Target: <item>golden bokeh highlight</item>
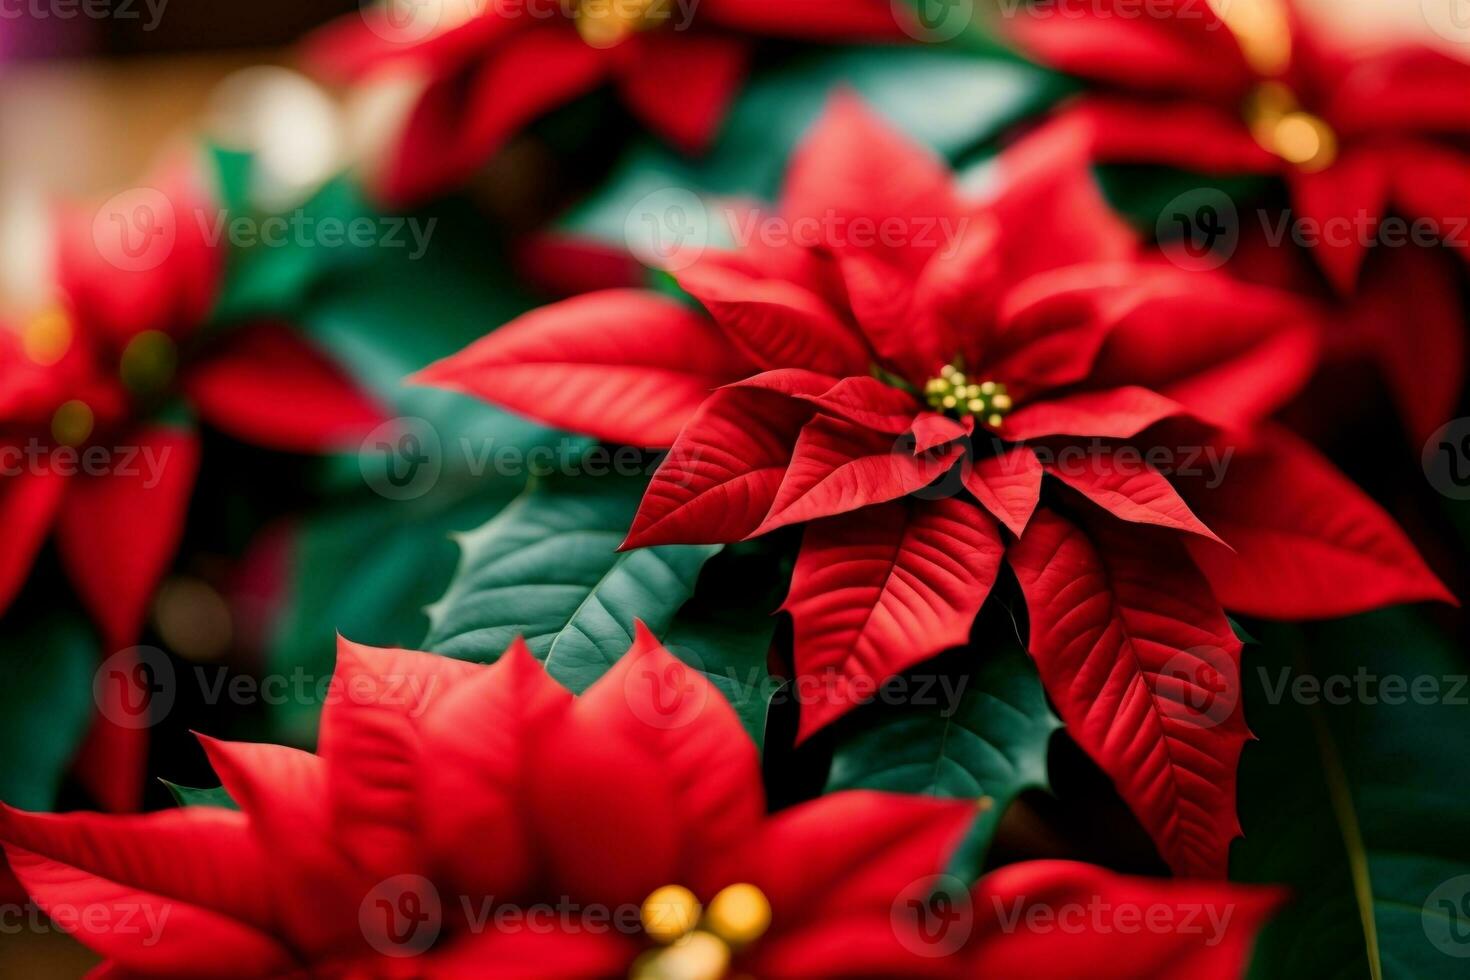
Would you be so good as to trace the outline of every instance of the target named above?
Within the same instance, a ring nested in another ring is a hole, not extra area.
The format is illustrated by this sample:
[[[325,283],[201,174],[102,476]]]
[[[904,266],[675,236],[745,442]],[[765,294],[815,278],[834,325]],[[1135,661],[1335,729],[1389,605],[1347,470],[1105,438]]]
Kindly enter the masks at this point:
[[[59,306],[52,306],[32,316],[21,331],[21,342],[23,351],[30,360],[41,366],[50,366],[59,362],[71,348],[74,336],[74,328],[70,318],[64,309]]]

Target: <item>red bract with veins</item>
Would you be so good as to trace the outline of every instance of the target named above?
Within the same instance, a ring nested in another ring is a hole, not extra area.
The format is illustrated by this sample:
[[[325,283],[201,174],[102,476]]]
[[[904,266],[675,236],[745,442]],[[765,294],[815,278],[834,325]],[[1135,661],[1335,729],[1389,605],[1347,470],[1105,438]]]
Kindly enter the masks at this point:
[[[278,746],[203,740],[211,762],[240,811],[198,806],[144,817],[52,816],[0,810],[0,839],[16,873],[43,910],[92,909],[72,924],[76,937],[106,957],[109,977],[323,976],[660,977],[1077,976],[1239,977],[1255,933],[1280,898],[1268,888],[1127,878],[1084,865],[1050,861],[1017,864],[984,877],[972,892],[938,877],[976,811],[973,802],[861,791],[837,793],[768,816],[756,750],[730,706],[701,674],[672,658],[639,623],[630,651],[577,699],[551,679],[519,640],[492,667],[342,642],[316,754]],[[1207,909],[1219,928],[1125,929],[1091,924],[1100,904],[1179,916]],[[140,928],[113,928],[127,909]]]
[[[1143,262],[1091,183],[1080,133],[1056,127],[1006,157],[999,193],[979,204],[959,195],[944,165],[843,97],[793,160],[780,210],[783,223],[828,229],[825,242],[708,255],[674,275],[703,311],[658,294],[626,290],[589,294],[532,312],[420,375],[423,381],[470,392],[560,427],[670,452],[649,486],[624,547],[737,541],[790,524],[806,525],[788,599],[797,675],[826,694],[803,705],[800,734],[805,739],[871,696],[879,684],[969,637],[972,622],[1008,559],[1030,607],[1030,647],[1048,691],[1075,738],[1112,777],[1179,873],[1223,876],[1235,823],[1235,767],[1246,733],[1239,696],[1239,644],[1222,608],[1298,620],[1447,595],[1388,516],[1311,450],[1260,422],[1295,392],[1312,367],[1314,330],[1288,295]]]
[[[1316,250],[1321,266],[1340,291],[1352,294],[1372,233],[1390,208],[1409,218],[1431,219],[1439,235],[1470,259],[1470,98],[1470,64],[1423,46],[1399,46],[1360,56],[1347,52],[1298,15],[1291,0],[1163,0],[1143,10],[1123,0],[1104,0],[1066,7],[1018,5],[1000,28],[1039,61],[1103,87],[1073,102],[1068,113],[1091,123],[1096,158],[1106,162],[1154,162],[1210,174],[1279,173],[1289,182],[1297,215],[1323,231],[1323,244]]]
[[[418,86],[407,121],[395,138],[376,182],[388,200],[408,201],[453,188],[474,174],[512,137],[537,118],[604,85],[612,84],[629,110],[656,133],[687,152],[700,151],[711,141],[744,77],[756,36],[815,41],[906,40],[903,6],[884,0],[617,0],[447,0],[442,4],[417,5],[407,15],[394,2],[368,8],[325,29],[308,47],[308,61],[330,76],[354,80],[407,79]]]
[[[65,213],[58,224],[57,271],[60,303],[15,330],[0,330],[0,517],[9,537],[0,561],[0,612],[7,608],[21,589],[43,544],[49,539],[110,653],[136,644],[153,592],[175,554],[199,464],[199,446],[191,414],[246,442],[293,452],[315,452],[352,445],[384,417],[380,409],[325,357],[281,324],[251,323],[210,332],[202,329],[223,274],[224,248],[208,238],[219,211],[193,171],[169,171],[132,212],[118,215],[140,223],[121,227],[81,208]],[[117,782],[134,767],[101,764],[98,776],[116,788],[120,807],[136,797],[137,786]],[[114,231],[134,239],[109,240]]]

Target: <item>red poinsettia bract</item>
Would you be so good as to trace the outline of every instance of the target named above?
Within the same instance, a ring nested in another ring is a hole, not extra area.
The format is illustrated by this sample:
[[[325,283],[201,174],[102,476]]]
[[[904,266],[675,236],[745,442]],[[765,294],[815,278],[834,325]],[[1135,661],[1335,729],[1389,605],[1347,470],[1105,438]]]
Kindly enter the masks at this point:
[[[1464,383],[1465,330],[1454,270],[1424,242],[1435,238],[1470,258],[1470,61],[1402,42],[1375,51],[1351,52],[1297,13],[1291,0],[1231,0],[1217,4],[1170,0],[1147,6],[1104,0],[1083,5],[1015,5],[1001,28],[1035,59],[1093,84],[1093,90],[1069,103],[1062,115],[1091,126],[1096,158],[1102,162],[1167,164],[1207,174],[1278,173],[1290,186],[1292,211],[1283,218],[1242,218],[1244,236],[1270,235],[1282,268],[1296,261],[1280,251],[1305,244],[1346,304],[1330,318],[1331,334],[1364,326],[1344,339],[1379,359],[1412,435],[1421,440],[1450,416]],[[1390,213],[1407,221],[1399,231],[1384,223]],[[1316,291],[1310,275],[1297,283]]]
[[[973,818],[974,803],[862,791],[835,794],[768,816],[757,753],[731,708],[702,675],[671,657],[640,624],[630,650],[608,674],[577,699],[553,681],[519,640],[492,666],[342,642],[316,754],[271,745],[204,741],[205,751],[241,812],[203,805],[141,817],[0,813],[0,837],[16,873],[39,904],[107,959],[107,976],[410,976],[574,977],[1073,976],[1239,977],[1255,932],[1279,899],[1272,890],[1221,884],[1133,879],[1067,862],[1035,861],[996,870],[968,893],[958,885],[934,899],[948,853]]]
[[[1407,217],[1430,219],[1469,259],[1470,143],[1470,64],[1424,46],[1398,46],[1365,55],[1350,54],[1298,16],[1291,0],[1247,0],[1225,3],[1164,0],[1143,11],[1133,5],[1105,0],[1061,10],[1050,5],[1017,6],[1005,26],[1022,47],[1046,64],[1109,88],[1080,98],[1070,111],[1091,121],[1098,160],[1166,163],[1205,173],[1279,172],[1290,182],[1297,212],[1326,230],[1345,218],[1354,229],[1377,222],[1391,206]],[[1324,270],[1343,291],[1350,293],[1369,245],[1360,234],[1325,238],[1319,254]]]
[[[202,329],[223,275],[224,243],[210,239],[219,211],[193,171],[173,170],[137,200],[137,208],[117,210],[118,224],[75,208],[58,221],[57,269],[60,303],[15,330],[0,329],[0,518],[9,538],[0,560],[0,613],[21,589],[42,546],[49,538],[110,653],[135,644],[155,589],[175,553],[199,465],[199,448],[191,414],[247,442],[294,452],[315,452],[352,445],[384,417],[381,410],[323,355],[278,323],[249,323],[208,331]],[[109,764],[99,767],[114,774],[135,769]]]
[[[780,213],[793,228],[815,220],[833,236],[816,245],[755,243],[738,253],[708,254],[674,276],[705,312],[653,293],[623,290],[584,295],[528,314],[419,376],[565,428],[644,447],[673,447],[648,487],[625,546],[736,541],[790,524],[806,525],[785,609],[794,619],[794,670],[822,694],[802,699],[802,738],[870,699],[879,685],[946,648],[963,644],[1006,559],[1019,579],[1030,611],[1030,646],[1048,691],[1074,736],[1111,776],[1179,873],[1223,876],[1235,822],[1235,771],[1246,732],[1239,696],[1239,644],[1222,608],[1285,618],[1321,616],[1447,595],[1387,515],[1303,444],[1258,423],[1297,389],[1312,367],[1314,330],[1288,296],[1132,259],[1134,244],[1099,199],[1077,133],[1055,128],[1005,159],[1002,191],[982,204],[961,197],[943,163],[901,139],[850,98],[840,100],[797,154]]]
[[[708,0],[688,4],[671,0],[449,0],[404,12],[394,2],[367,8],[327,28],[309,45],[308,60],[330,76],[357,80],[379,76],[422,78],[423,85],[377,179],[386,199],[405,202],[453,188],[482,167],[509,138],[545,113],[611,82],[630,111],[669,141],[690,152],[702,149],[713,137],[745,73],[753,35],[806,40],[903,40],[902,7],[883,0]]]

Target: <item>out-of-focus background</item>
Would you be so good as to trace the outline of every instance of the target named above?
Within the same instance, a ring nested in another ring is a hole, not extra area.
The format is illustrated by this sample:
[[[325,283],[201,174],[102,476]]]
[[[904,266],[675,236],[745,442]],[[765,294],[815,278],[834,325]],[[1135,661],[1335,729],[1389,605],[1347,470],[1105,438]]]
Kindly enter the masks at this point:
[[[0,312],[28,305],[27,286],[38,277],[34,227],[50,197],[102,195],[127,186],[148,168],[176,135],[213,117],[215,129],[230,125],[229,115],[242,112],[218,86],[248,66],[291,63],[293,43],[310,29],[356,7],[352,0],[260,0],[247,4],[192,0],[0,0]],[[1414,36],[1470,60],[1470,0],[1297,0],[1302,7],[1347,36],[1372,45],[1394,36]],[[363,129],[358,108],[325,131],[316,106],[297,106],[302,153],[318,164],[326,150],[340,156],[350,153]],[[291,130],[290,120],[278,120],[277,133]]]

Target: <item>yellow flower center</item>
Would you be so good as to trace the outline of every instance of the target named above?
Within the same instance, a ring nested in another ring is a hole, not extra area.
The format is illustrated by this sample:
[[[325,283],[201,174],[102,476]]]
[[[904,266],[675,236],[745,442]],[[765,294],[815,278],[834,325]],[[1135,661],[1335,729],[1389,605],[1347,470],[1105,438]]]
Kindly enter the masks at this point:
[[[758,940],[770,928],[771,907],[765,895],[754,885],[741,883],[728,886],[715,895],[707,909],[702,909],[696,897],[687,888],[677,885],[664,886],[651,893],[641,907],[641,919],[645,932],[660,946],[644,953],[634,962],[629,975],[634,980],[719,980],[728,973],[734,952]]]
[[[657,25],[668,19],[672,0],[578,0],[576,8],[576,27],[582,39],[591,46],[599,48],[613,47],[637,32]]]
[[[1014,405],[1004,384],[992,381],[972,382],[956,365],[945,365],[939,376],[928,381],[923,392],[929,406],[937,411],[947,412],[961,417],[974,416],[993,428],[999,427]]]
[[[1309,173],[1321,171],[1332,165],[1338,155],[1338,139],[1332,127],[1323,119],[1301,108],[1294,92],[1281,82],[1263,82],[1253,93],[1246,106],[1246,119],[1257,142],[1264,148]]]

